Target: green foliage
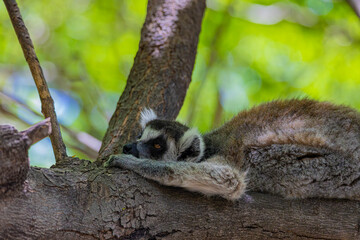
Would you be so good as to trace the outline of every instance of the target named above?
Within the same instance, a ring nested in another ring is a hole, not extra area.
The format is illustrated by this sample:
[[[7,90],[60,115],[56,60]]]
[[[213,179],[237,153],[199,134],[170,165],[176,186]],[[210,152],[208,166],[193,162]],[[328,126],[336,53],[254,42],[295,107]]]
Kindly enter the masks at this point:
[[[198,126],[201,131],[207,131],[232,117],[237,112],[263,102],[281,98],[293,98],[306,97],[349,105],[356,108],[360,108],[359,82],[360,70],[360,21],[345,1],[318,0],[298,1],[230,1],[210,0],[208,4],[208,9],[205,14],[193,79],[187,98],[179,116],[181,120],[187,121],[192,125]],[[216,118],[220,114],[221,121],[217,123]],[[191,115],[192,110],[196,113]]]
[[[329,0],[208,0],[201,34],[193,77],[185,102],[178,119],[191,125],[196,126],[202,131],[207,131],[232,117],[237,112],[265,101],[281,98],[308,97],[348,105],[360,109],[360,21],[345,1]],[[57,0],[26,1],[18,0],[24,20],[27,25],[56,103],[56,107],[61,123],[74,130],[88,133],[101,140],[107,128],[107,122],[115,109],[117,100],[124,87],[138,47],[140,32],[146,13],[146,1]],[[1,6],[0,11],[0,90],[13,98],[23,102],[34,110],[40,113],[40,103],[31,77],[5,8]],[[12,101],[5,100],[0,96],[1,105],[23,121],[17,121],[15,117],[0,111],[0,124],[9,121],[20,129],[26,127],[22,122],[32,124],[40,118]],[[34,146],[31,156],[43,151],[47,159],[53,158],[48,142],[40,147]],[[66,143],[76,145],[76,141],[63,131]],[[79,150],[70,148],[68,153],[85,157]],[[52,162],[31,162],[36,165],[47,166]]]

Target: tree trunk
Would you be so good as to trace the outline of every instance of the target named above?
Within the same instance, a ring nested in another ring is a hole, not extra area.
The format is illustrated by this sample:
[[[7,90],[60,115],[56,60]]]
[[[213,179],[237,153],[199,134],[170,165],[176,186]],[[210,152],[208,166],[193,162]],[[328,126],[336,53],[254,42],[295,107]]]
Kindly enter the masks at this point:
[[[150,0],[148,4],[147,13],[144,25],[142,29],[139,50],[135,58],[133,67],[128,78],[127,84],[117,104],[116,110],[111,119],[99,153],[98,161],[103,163],[105,158],[112,154],[121,153],[121,148],[124,143],[128,142],[140,132],[138,122],[140,115],[140,110],[144,107],[149,107],[154,109],[158,115],[170,119],[175,119],[183,103],[188,86],[190,82],[196,54],[198,39],[201,27],[201,23],[205,6],[205,0]]]

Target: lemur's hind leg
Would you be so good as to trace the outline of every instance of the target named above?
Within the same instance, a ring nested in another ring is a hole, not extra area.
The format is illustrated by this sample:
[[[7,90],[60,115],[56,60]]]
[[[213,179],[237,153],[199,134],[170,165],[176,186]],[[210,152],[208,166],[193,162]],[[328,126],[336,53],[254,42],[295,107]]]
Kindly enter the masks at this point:
[[[311,197],[332,198],[343,198],[360,200],[360,161],[354,158],[354,154],[350,153],[346,153],[326,148],[289,144],[274,144],[269,146],[249,148],[246,152],[248,167],[250,169],[248,173],[250,190],[276,193],[288,198],[307,198]]]
[[[114,167],[119,167],[131,170],[146,178],[154,180],[164,185],[182,187],[192,191],[200,192],[207,195],[219,195],[230,200],[235,200],[239,198],[244,194],[246,187],[245,177],[246,173],[241,173],[227,165],[223,165],[216,163],[212,163],[204,162],[200,163],[188,162],[175,162],[157,161],[149,159],[139,159],[129,155],[113,155],[106,164],[107,166]]]

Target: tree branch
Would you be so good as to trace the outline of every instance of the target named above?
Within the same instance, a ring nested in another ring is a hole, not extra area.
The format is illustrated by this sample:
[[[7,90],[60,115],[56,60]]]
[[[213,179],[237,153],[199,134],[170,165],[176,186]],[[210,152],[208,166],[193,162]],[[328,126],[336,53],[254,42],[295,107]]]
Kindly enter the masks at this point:
[[[356,0],[347,0],[348,3],[352,8],[358,17],[360,18],[360,1]]]
[[[133,67],[129,75],[126,87],[117,104],[115,112],[110,120],[109,127],[103,140],[99,155],[98,162],[103,162],[109,155],[121,152],[121,146],[135,136],[139,131],[139,126],[137,122],[140,116],[140,111],[145,107],[151,107],[160,115],[172,119],[176,117],[183,103],[190,80],[195,60],[196,52],[203,14],[205,7],[205,0],[149,0],[148,4],[146,20],[142,29],[139,50],[135,58]]]
[[[250,202],[243,200],[232,202],[217,198],[210,198],[178,188],[166,187],[145,179],[134,173],[117,169],[98,169],[92,164],[86,161],[70,159],[68,169],[49,169],[31,168],[29,175],[29,190],[12,199],[1,199],[0,204],[0,239],[7,239],[249,239],[254,240],[259,239],[360,239],[358,221],[360,214],[359,203],[355,201],[315,199],[291,200],[267,194],[249,193],[254,200]],[[75,162],[77,169],[71,168]]]
[[[0,125],[0,196],[8,192],[14,192],[20,190],[22,185],[26,179],[29,168],[29,163],[27,153],[29,146],[48,136],[51,132],[51,128],[50,119],[48,118],[44,120],[26,130],[19,132],[12,126],[8,125]]]
[[[22,134],[29,138],[30,142],[29,141],[29,146],[34,144],[46,137],[50,135],[52,130],[51,127],[51,122],[50,118],[48,118],[40,122],[21,132],[21,134]]]
[[[21,16],[20,11],[17,4],[15,0],[4,0],[4,2],[11,20],[13,26],[24,54],[26,60],[28,64],[37,88],[40,97],[42,108],[42,112],[46,118],[50,117],[51,121],[52,129],[52,133],[50,136],[51,141],[56,161],[59,162],[66,156],[66,148],[63,142],[56,114],[53,100],[51,96],[45,79],[38,59],[35,52],[30,36]]]

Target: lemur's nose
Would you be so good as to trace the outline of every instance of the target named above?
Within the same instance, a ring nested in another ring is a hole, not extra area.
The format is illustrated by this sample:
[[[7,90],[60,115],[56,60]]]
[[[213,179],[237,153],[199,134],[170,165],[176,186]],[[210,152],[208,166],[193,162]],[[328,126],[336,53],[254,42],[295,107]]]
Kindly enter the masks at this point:
[[[132,146],[132,144],[127,144],[123,146],[123,153],[126,154],[131,154]]]

